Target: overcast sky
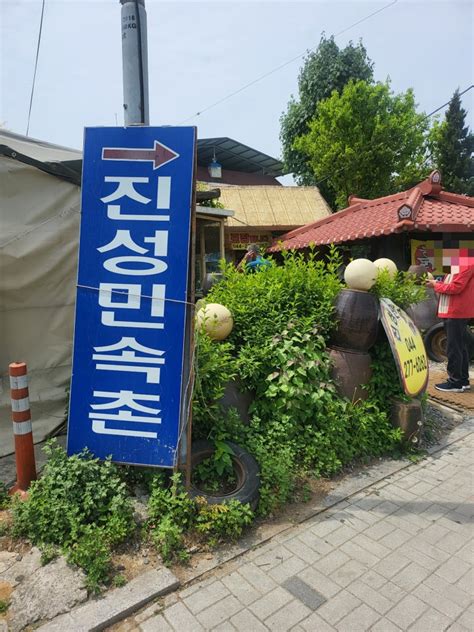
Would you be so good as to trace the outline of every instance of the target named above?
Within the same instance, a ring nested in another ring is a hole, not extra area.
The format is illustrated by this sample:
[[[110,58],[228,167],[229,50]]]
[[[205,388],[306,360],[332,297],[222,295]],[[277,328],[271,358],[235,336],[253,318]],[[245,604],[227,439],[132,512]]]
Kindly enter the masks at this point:
[[[177,124],[264,73],[317,44],[323,31],[328,35],[340,31],[390,2],[343,1],[237,1],[190,2],[146,0],[148,20],[150,98],[151,125]],[[81,149],[83,126],[112,125],[123,123],[122,102],[120,0],[47,0],[29,136]],[[393,89],[398,92],[413,86],[420,110],[429,112],[448,100],[457,87],[463,89],[473,83],[473,2],[469,0],[431,1],[398,0],[395,4],[336,38],[342,47],[350,40],[362,39],[375,66],[375,76],[379,81],[391,77]],[[198,137],[229,136],[276,157],[280,157],[279,118],[291,94],[296,92],[299,60],[186,123],[198,125]],[[15,132],[25,134],[42,0],[0,0],[1,44],[0,123]],[[463,98],[463,104],[470,112],[470,126],[473,121],[474,89]]]

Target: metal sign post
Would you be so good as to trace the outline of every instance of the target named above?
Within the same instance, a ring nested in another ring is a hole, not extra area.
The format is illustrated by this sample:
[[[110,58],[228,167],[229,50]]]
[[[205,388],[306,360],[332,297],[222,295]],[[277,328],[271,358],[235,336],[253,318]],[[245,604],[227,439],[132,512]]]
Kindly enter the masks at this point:
[[[178,443],[182,422],[183,380],[191,375],[190,354],[185,355],[185,327],[190,324],[188,286],[193,195],[193,176],[197,130],[193,127],[132,127],[128,128],[89,128],[85,131],[80,249],[68,439],[68,454],[76,453],[86,447],[99,458],[111,457],[115,462],[175,468],[178,461]]]
[[[149,99],[148,76],[147,29],[147,16],[144,0],[120,0],[121,6],[122,60],[123,75],[124,115],[125,125],[149,125]]]

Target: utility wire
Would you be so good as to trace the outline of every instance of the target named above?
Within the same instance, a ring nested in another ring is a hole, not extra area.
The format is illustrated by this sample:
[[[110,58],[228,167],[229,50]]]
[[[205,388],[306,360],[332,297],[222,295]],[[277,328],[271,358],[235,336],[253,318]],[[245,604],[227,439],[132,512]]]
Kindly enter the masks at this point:
[[[323,183],[331,177],[349,168],[349,165],[345,165],[339,169],[332,172],[323,178],[317,181],[313,186],[319,187],[319,185]],[[449,101],[438,107],[434,110],[428,114],[424,115],[419,121],[423,121],[428,119],[435,114],[445,107],[449,105],[453,99],[453,96]],[[461,96],[468,92],[474,88],[474,84],[472,84],[458,94]],[[369,151],[373,151],[378,149],[380,147],[384,146],[384,143],[380,143],[369,149]]]
[[[309,52],[316,50],[316,46],[299,54],[285,62],[261,75],[238,89],[230,93],[187,118],[181,121],[178,125],[181,125],[204,113],[238,94],[289,65],[302,58]],[[396,4],[399,0],[391,0],[393,1],[360,19],[337,33],[332,36],[337,37],[356,26]]]
[[[452,97],[450,100],[437,108],[426,116],[426,118],[430,117],[445,107],[450,104],[453,99]],[[472,84],[469,86],[463,91],[459,93],[459,96],[461,96],[469,91],[473,88],[474,88],[474,84]]]
[[[28,116],[26,132],[26,136],[28,136],[31,116],[32,108],[35,86],[36,77],[39,55],[42,33],[43,22],[45,5],[45,0],[42,0],[42,5],[40,21],[39,29],[37,46],[36,55],[32,85],[30,99]]]

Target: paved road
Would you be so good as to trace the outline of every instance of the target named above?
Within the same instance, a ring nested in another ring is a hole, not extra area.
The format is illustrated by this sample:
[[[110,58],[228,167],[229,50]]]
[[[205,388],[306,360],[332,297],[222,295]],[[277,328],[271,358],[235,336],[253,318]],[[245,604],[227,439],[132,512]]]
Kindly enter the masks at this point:
[[[293,528],[259,548],[226,565],[207,579],[168,597],[162,610],[157,615],[155,604],[126,625],[127,629],[145,632],[196,632],[210,630],[249,632],[289,630],[318,632],[341,631],[395,632],[401,630],[432,632],[444,630],[463,632],[474,630],[473,581],[473,484],[472,471],[474,438],[472,434],[447,449],[384,480],[340,503],[330,510]]]

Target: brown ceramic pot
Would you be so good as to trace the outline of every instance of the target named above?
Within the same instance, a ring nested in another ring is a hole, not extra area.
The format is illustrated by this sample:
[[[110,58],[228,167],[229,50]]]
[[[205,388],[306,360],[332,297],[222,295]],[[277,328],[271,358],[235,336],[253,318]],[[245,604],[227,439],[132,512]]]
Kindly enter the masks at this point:
[[[412,264],[408,269],[408,273],[416,277],[419,283],[421,283],[423,277],[428,273],[428,269],[425,266],[417,264]]]
[[[432,288],[427,288],[427,299],[424,300],[416,304],[409,306],[406,310],[406,312],[410,317],[418,328],[423,331],[427,330],[440,320],[437,318],[438,300],[434,291]]]
[[[394,427],[401,428],[405,440],[415,444],[419,443],[423,426],[423,412],[420,400],[414,399],[408,402],[396,399],[392,401],[391,412],[391,422]]]
[[[223,395],[219,402],[225,409],[235,408],[238,412],[241,420],[244,425],[248,425],[250,422],[249,409],[255,398],[255,393],[250,391],[245,391],[242,387],[241,382],[237,379],[228,381],[225,386],[225,390]]]
[[[362,400],[366,400],[368,396],[368,391],[362,387],[368,383],[372,375],[371,362],[371,356],[367,353],[334,347],[330,349],[330,357],[332,364],[331,374],[336,386],[338,393],[352,401]]]
[[[332,342],[335,346],[358,351],[367,351],[376,342],[378,330],[378,320],[379,308],[377,298],[369,292],[350,289],[342,289],[337,297],[335,305],[335,316],[338,322],[337,328],[332,337]]]

